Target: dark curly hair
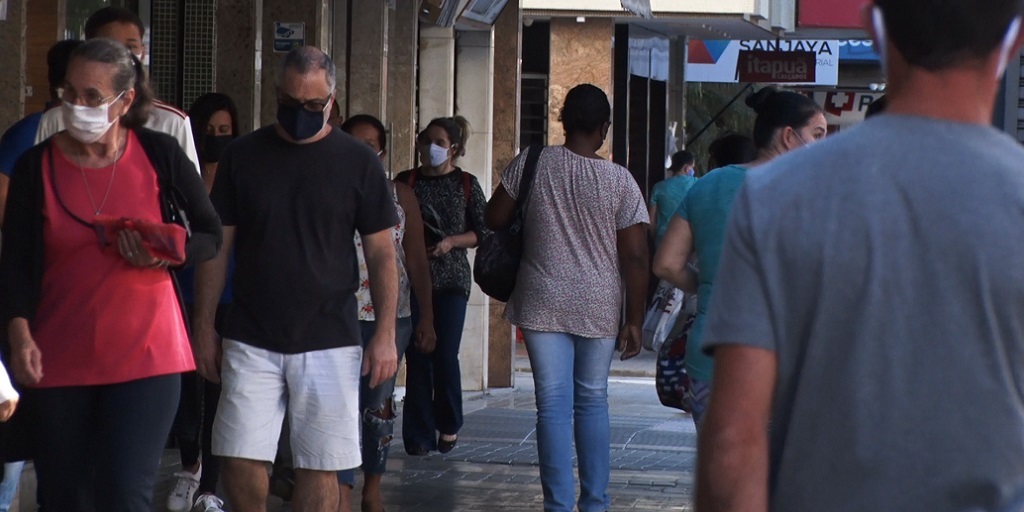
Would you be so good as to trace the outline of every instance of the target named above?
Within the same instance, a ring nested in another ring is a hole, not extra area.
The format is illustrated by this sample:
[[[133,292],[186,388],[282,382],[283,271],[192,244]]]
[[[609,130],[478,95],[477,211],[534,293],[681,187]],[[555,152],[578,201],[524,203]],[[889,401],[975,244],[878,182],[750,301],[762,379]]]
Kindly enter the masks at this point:
[[[377,138],[380,150],[386,150],[386,141],[387,143],[386,129],[380,120],[373,116],[368,114],[360,114],[351,117],[344,122],[340,128],[346,133],[351,134],[354,128],[361,125],[368,125],[375,129],[378,133]]]
[[[611,107],[605,92],[592,84],[580,84],[571,89],[567,95],[560,111],[559,120],[563,124],[566,134],[573,133],[592,133],[611,120]]]
[[[202,157],[203,140],[210,118],[217,112],[226,110],[231,118],[232,133],[236,136],[240,135],[238,124],[238,115],[237,108],[233,100],[226,94],[213,92],[202,95],[195,100],[188,112],[189,119],[196,148]]]

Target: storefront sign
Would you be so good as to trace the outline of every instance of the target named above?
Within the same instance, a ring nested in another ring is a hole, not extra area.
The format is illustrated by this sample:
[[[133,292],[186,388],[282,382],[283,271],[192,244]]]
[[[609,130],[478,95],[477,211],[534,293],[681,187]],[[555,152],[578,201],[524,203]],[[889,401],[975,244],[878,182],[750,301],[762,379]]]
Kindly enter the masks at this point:
[[[862,93],[851,91],[832,91],[830,92],[813,92],[813,99],[825,110],[827,122],[831,126],[847,126],[861,122],[865,119],[867,108],[876,100],[884,95],[883,93]]]
[[[739,82],[768,83],[814,83],[816,72],[816,55],[810,51],[798,52],[768,51],[739,51],[737,70],[737,74]]]
[[[297,47],[301,47],[305,44],[304,35],[304,23],[300,22],[274,22],[274,51],[278,53],[286,53]]]
[[[686,82],[705,82],[734,83],[742,81],[753,81],[765,83],[794,83],[831,86],[837,85],[839,76],[839,40],[793,40],[771,41],[758,40],[742,41],[714,40],[690,40],[685,72]],[[773,62],[781,65],[778,80],[749,80],[755,77],[753,72],[766,69],[765,65],[774,66]],[[798,76],[798,62],[804,63],[808,68],[805,73],[811,81],[780,78],[786,75]],[[788,60],[781,57],[783,53],[800,55]],[[807,55],[813,56],[813,67],[808,59]],[[751,69],[751,73],[741,73],[743,69]],[[760,54],[768,54],[769,59],[765,60]],[[745,55],[742,62],[740,56],[742,51]]]
[[[875,51],[871,40],[844,40],[840,42],[840,48],[839,57],[841,62],[862,63],[876,63],[880,61],[879,57]]]

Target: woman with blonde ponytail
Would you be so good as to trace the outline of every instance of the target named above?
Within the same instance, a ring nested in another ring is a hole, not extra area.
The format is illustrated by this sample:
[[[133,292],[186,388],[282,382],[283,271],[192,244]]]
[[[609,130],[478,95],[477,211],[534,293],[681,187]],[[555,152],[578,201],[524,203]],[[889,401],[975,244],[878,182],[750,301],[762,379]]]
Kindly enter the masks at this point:
[[[433,305],[434,325],[437,337],[436,349],[428,355],[411,346],[407,353],[407,390],[403,415],[403,434],[405,450],[412,455],[425,455],[431,451],[448,452],[455,447],[458,433],[463,423],[461,377],[458,356],[472,279],[467,250],[476,246],[486,233],[483,215],[486,199],[477,178],[456,166],[457,158],[464,156],[469,126],[464,118],[458,116],[433,119],[418,138],[417,145],[421,166],[399,174],[395,179],[412,187],[420,203],[423,216],[424,232],[433,284]],[[414,324],[419,314],[414,309]]]

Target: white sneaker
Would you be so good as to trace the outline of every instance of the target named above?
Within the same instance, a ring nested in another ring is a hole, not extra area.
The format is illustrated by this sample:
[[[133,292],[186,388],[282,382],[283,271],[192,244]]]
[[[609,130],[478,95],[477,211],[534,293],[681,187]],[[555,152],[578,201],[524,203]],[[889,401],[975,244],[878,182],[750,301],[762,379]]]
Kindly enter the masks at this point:
[[[225,502],[212,494],[207,493],[200,496],[193,507],[191,512],[225,512],[223,508]]]
[[[200,484],[201,469],[200,473],[194,474],[188,471],[183,471],[175,473],[176,480],[175,485],[167,499],[167,508],[169,512],[189,512],[192,508],[192,503],[193,497]]]

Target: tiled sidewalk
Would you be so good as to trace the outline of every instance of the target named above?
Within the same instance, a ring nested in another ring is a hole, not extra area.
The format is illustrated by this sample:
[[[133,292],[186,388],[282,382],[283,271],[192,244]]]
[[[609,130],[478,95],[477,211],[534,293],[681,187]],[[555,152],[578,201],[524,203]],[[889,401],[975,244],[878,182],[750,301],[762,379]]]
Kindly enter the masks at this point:
[[[538,471],[534,428],[535,412],[532,377],[528,372],[516,375],[517,388],[479,393],[467,393],[465,426],[456,449],[446,455],[434,454],[424,457],[410,457],[405,454],[398,431],[392,446],[388,475],[384,478],[384,500],[387,511],[460,512],[542,511],[542,494]],[[692,511],[691,501],[696,438],[690,416],[659,405],[651,378],[613,378],[609,388],[612,432],[612,471],[609,489],[613,511]],[[177,452],[167,451],[157,493],[157,510],[163,511],[163,501],[171,485],[172,473],[178,469]],[[23,478],[22,503],[28,503],[34,487],[34,476],[29,466]],[[269,512],[290,511],[288,505],[276,500],[271,503]],[[357,511],[359,487],[354,493]],[[35,510],[26,506],[20,510]]]

